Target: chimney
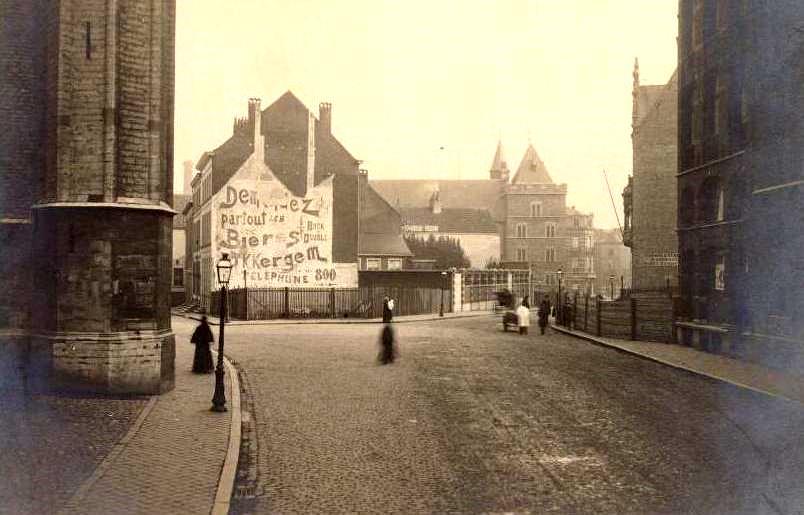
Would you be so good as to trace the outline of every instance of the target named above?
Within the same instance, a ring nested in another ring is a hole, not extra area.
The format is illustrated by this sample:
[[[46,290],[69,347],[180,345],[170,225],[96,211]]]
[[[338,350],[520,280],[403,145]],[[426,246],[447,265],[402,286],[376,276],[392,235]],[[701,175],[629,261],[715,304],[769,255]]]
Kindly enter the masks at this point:
[[[192,190],[191,183],[194,172],[193,171],[193,163],[190,159],[183,162],[184,171],[183,180],[183,194],[191,194]]]
[[[262,158],[264,154],[264,138],[261,132],[261,117],[260,98],[250,98],[248,102],[248,125],[251,136],[252,136],[253,152]]]
[[[321,130],[324,134],[331,134],[332,108],[331,103],[320,103],[319,108],[319,118]]]

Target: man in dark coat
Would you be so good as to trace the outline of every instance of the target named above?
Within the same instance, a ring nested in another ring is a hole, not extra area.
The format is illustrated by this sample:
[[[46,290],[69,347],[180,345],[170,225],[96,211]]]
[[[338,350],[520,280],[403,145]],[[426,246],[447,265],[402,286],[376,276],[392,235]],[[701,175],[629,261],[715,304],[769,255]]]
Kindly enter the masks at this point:
[[[548,318],[550,314],[551,308],[549,300],[546,295],[540,304],[538,311],[538,323],[540,330],[540,332],[543,336],[545,333],[545,329],[548,324]]]
[[[209,373],[213,372],[214,367],[210,347],[210,345],[214,340],[211,330],[207,322],[207,316],[202,316],[201,322],[194,332],[191,338],[191,342],[195,345],[195,349],[192,370],[195,373]]]

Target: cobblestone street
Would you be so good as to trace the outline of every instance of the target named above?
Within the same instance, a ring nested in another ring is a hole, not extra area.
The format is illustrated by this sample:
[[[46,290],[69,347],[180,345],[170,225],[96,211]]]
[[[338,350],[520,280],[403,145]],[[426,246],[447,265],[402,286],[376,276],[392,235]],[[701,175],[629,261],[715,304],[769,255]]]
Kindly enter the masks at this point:
[[[768,397],[554,333],[545,336],[505,334],[492,317],[396,325],[402,359],[392,366],[376,366],[378,325],[295,325],[227,328],[227,352],[245,372],[255,405],[253,416],[258,430],[258,485],[255,496],[235,500],[234,513],[294,512],[586,512],[797,513],[802,503],[799,481],[804,471],[804,438],[801,433],[804,411],[799,404]]]

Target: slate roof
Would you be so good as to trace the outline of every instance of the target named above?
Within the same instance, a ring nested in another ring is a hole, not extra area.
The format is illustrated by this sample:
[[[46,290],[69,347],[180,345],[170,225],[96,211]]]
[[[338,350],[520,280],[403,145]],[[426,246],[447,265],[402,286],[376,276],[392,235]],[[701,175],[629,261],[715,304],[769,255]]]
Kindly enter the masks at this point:
[[[401,208],[400,212],[404,225],[434,225],[439,227],[438,232],[446,233],[498,234],[498,228],[491,214],[487,209],[453,208],[442,209],[440,213],[434,213],[428,208]]]
[[[192,195],[186,194],[173,194],[173,200],[172,207],[178,214],[173,217],[173,229],[181,229],[185,228],[185,217],[183,213],[187,204],[191,201]]]
[[[553,182],[544,164],[538,155],[532,144],[529,144],[515,175],[512,181],[513,184],[552,184]]]
[[[439,198],[443,209],[460,208],[477,208],[490,210],[494,213],[495,207],[502,195],[505,182],[490,180],[370,180],[371,185],[389,204],[398,209],[420,207],[427,207],[434,191],[439,191]]]
[[[498,141],[498,143],[493,160],[490,170],[508,170],[507,163],[504,157],[501,141]]]
[[[401,235],[385,233],[365,233],[361,231],[359,241],[359,255],[378,256],[386,256],[409,257],[413,255],[405,243]]]
[[[212,187],[214,193],[226,184],[245,162],[253,152],[253,143],[251,131],[236,131],[225,142],[210,152],[204,152],[196,165],[197,170],[202,171],[209,159],[213,159],[214,177]],[[268,118],[270,117],[269,110],[281,104],[290,104],[300,110],[310,113],[309,109],[290,91],[287,91],[271,104],[261,111],[261,132],[266,138],[266,145],[274,144],[267,135]],[[344,146],[331,134],[325,134],[318,131],[320,121],[315,117],[317,131],[321,137],[325,138],[325,144],[348,157],[350,161],[357,162]],[[293,183],[291,178],[278,173],[277,178],[296,195],[301,197],[304,193],[297,184]],[[265,152],[265,161],[269,166],[270,152]],[[304,183],[305,179],[301,177],[300,182]]]

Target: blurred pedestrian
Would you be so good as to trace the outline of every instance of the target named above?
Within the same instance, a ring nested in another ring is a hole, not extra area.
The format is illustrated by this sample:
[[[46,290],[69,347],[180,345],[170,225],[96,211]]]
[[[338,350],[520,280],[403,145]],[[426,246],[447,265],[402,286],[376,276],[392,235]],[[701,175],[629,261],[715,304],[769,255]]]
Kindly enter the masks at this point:
[[[195,344],[195,349],[192,368],[192,372],[197,373],[211,373],[214,368],[210,347],[210,345],[214,340],[211,329],[208,324],[206,315],[201,317],[201,322],[194,331],[191,339],[191,343]]]
[[[550,315],[551,308],[549,300],[547,296],[545,296],[540,305],[538,309],[538,323],[540,330],[540,332],[543,336],[545,333],[545,329],[548,324],[549,315]]]
[[[394,304],[393,300],[386,295],[383,300],[383,309],[382,322],[386,324],[390,323],[392,321]]]
[[[380,344],[380,352],[378,358],[378,362],[382,365],[391,364],[397,359],[397,351],[395,343],[395,336],[392,327],[389,323],[386,323],[381,333]]]
[[[517,320],[520,335],[528,335],[528,328],[530,324],[530,311],[528,307],[523,302],[519,304],[516,310]]]

